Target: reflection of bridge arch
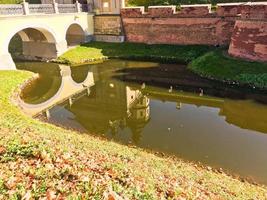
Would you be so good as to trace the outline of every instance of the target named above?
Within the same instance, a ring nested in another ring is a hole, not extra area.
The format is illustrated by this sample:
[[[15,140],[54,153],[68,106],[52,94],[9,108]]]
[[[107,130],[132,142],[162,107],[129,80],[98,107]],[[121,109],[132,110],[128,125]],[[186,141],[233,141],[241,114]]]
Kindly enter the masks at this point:
[[[85,90],[85,89],[89,89],[90,87],[94,85],[93,73],[92,72],[88,72],[86,79],[81,83],[76,83],[73,79],[72,80],[70,67],[65,65],[59,65],[61,72],[62,79],[61,84],[58,90],[53,97],[52,97],[46,101],[38,104],[32,104],[26,103],[22,100],[19,97],[19,104],[26,114],[35,115],[45,110],[50,108],[54,105],[64,101],[65,100],[72,97],[72,96]]]

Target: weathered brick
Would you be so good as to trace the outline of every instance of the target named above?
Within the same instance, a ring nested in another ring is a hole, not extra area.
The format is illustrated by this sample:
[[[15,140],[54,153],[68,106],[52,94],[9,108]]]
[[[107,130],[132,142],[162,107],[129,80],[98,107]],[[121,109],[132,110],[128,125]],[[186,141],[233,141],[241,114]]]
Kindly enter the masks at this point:
[[[224,44],[229,44],[234,25],[235,18],[222,19],[219,17],[208,17],[210,16],[202,17],[186,17],[184,16],[179,18],[176,14],[169,17],[168,18],[166,12],[163,17],[154,17],[155,13],[154,12],[153,17],[151,15],[143,15],[143,17],[129,17],[122,15],[124,30],[126,35],[127,41],[131,42],[154,43],[179,44],[207,44],[211,45]],[[157,16],[159,13],[157,11]]]
[[[151,17],[172,17],[176,10],[175,6],[151,6],[149,7],[148,8],[148,16]]]
[[[95,16],[94,19],[94,34],[97,35],[120,35],[122,34],[122,30],[121,17],[118,15],[110,15],[106,16]]]
[[[229,49],[229,54],[236,57],[246,58],[251,60],[262,61],[267,61],[267,21],[251,20],[237,20],[235,26]]]
[[[181,11],[179,12],[179,16],[189,17],[190,16],[195,17],[202,16],[206,16],[210,14],[211,10],[211,5],[209,4],[205,4],[203,5],[182,5],[181,7]]]

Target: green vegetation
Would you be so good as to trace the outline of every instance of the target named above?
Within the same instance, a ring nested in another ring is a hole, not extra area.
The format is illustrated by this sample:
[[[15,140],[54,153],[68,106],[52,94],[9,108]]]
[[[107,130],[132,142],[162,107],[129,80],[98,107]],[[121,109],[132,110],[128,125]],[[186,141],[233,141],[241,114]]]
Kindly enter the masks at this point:
[[[164,62],[172,62],[187,63],[198,57],[211,50],[212,48],[207,46],[195,45],[180,46],[176,45],[162,45],[156,44],[152,45],[132,43],[114,43],[96,42],[93,42],[80,46],[67,52],[61,56],[58,60],[60,62],[72,64],[77,64],[89,62],[95,60],[109,58],[120,58],[129,59],[148,60]]]
[[[200,75],[204,77],[237,84],[247,84],[253,87],[263,88],[267,88],[267,63],[254,62],[244,61],[246,60],[237,59],[230,57],[224,54],[222,50],[218,50],[209,52],[202,56],[192,61],[193,62],[189,65],[189,69]]]
[[[152,45],[132,43],[114,43],[92,42],[70,50],[57,59],[57,62],[67,63],[72,65],[110,58],[118,58],[157,61],[167,63],[189,63],[188,68],[194,72],[204,77],[230,83],[246,85],[246,84],[252,87],[263,88],[267,88],[267,63],[253,62],[232,58],[224,53],[225,49],[206,46],[196,45],[179,46],[177,45],[160,45],[156,44]]]
[[[22,0],[0,0],[0,4],[17,4],[22,3]]]
[[[11,103],[16,98],[11,95],[20,91],[16,88],[25,81],[32,77],[32,73],[21,71],[0,71],[0,82],[6,84],[0,84],[0,174],[0,199],[37,199],[43,197],[60,199],[64,198],[73,199],[101,199],[105,196],[113,197],[118,195],[124,198],[135,199],[193,199],[197,197],[201,199],[266,199],[267,187],[250,184],[228,176],[222,172],[215,172],[210,167],[206,168],[171,157],[161,157],[138,148],[126,146],[85,134],[63,129],[37,120],[23,114],[20,109]]]

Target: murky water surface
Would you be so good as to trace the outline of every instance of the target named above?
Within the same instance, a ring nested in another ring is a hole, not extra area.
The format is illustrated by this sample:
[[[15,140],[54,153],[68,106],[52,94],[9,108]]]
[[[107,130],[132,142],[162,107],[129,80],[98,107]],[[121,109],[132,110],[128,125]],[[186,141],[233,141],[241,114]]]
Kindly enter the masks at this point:
[[[103,136],[124,144],[132,144],[137,146],[175,155],[184,159],[209,165],[262,183],[267,184],[267,105],[258,103],[254,100],[245,98],[251,96],[243,92],[240,99],[234,95],[236,99],[217,97],[223,94],[222,88],[215,86],[213,82],[198,80],[200,85],[208,85],[212,88],[217,88],[217,92],[208,96],[205,92],[205,87],[196,89],[193,85],[185,86],[185,91],[180,91],[184,88],[180,84],[179,91],[174,88],[164,88],[148,86],[148,84],[132,84],[115,79],[114,75],[118,76],[118,70],[126,68],[142,68],[161,67],[158,63],[115,60],[111,60],[104,63],[71,68],[66,66],[44,63],[17,63],[18,68],[38,72],[41,77],[25,88],[21,96],[25,104],[25,108],[33,112],[39,112],[38,107],[43,109],[47,104],[48,107],[42,115],[48,117],[49,121],[69,128],[76,129],[92,134]],[[174,68],[181,69],[185,66],[164,64],[164,68]],[[180,80],[184,73],[192,78],[191,74],[180,69]],[[256,99],[264,98],[265,94],[260,94]]]

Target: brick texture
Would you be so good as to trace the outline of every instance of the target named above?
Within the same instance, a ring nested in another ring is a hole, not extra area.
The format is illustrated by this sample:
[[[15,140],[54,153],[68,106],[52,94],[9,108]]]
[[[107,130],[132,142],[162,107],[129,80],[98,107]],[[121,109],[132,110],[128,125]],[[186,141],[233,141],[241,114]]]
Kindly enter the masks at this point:
[[[235,26],[234,31],[229,49],[229,54],[236,57],[244,58],[252,60],[260,61],[264,61],[267,62],[267,21],[251,20],[237,20]]]
[[[146,13],[142,7],[130,8],[125,8],[121,10],[121,14],[126,41],[153,44],[181,44],[185,45],[193,44],[216,45],[230,45],[229,50],[229,54],[233,56],[259,61],[267,61],[267,2],[261,2],[257,3],[240,3],[218,4],[217,12],[211,12],[210,5],[198,5],[182,6],[178,12],[174,6],[155,6],[149,7]]]
[[[94,34],[97,35],[116,35],[118,36],[122,34],[122,28],[121,19],[119,15],[108,15],[106,16],[95,16],[94,19]]]

